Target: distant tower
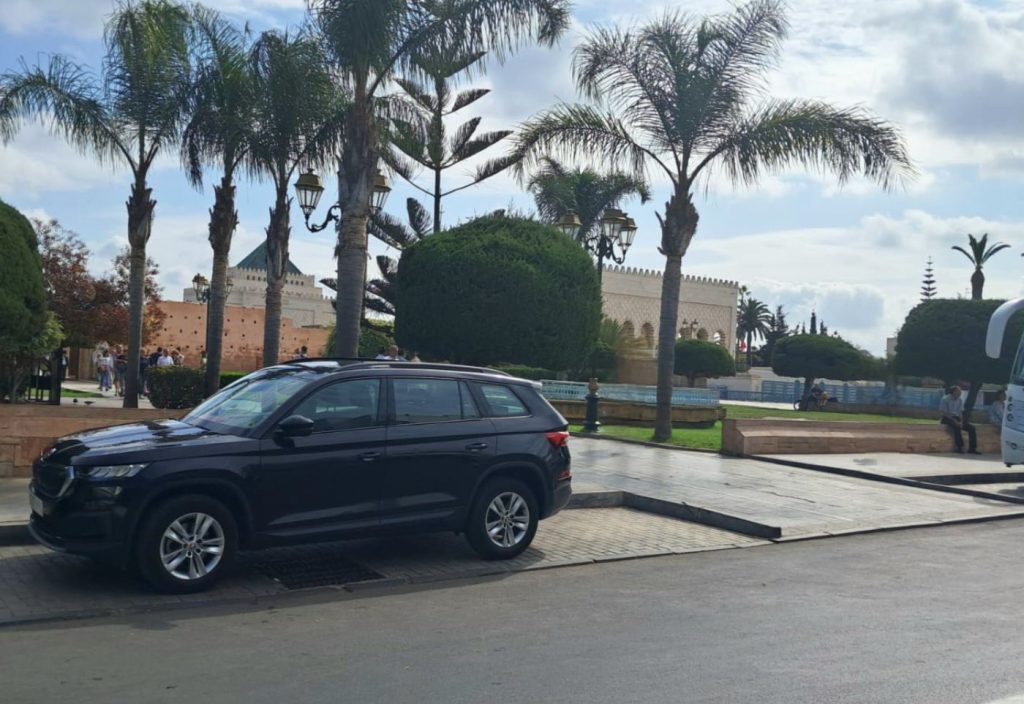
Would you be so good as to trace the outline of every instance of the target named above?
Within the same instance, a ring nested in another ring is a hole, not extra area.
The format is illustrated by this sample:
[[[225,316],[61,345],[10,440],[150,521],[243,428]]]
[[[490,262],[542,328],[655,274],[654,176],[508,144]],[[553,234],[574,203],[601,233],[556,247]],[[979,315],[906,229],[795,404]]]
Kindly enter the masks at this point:
[[[921,290],[922,298],[922,303],[936,297],[937,293],[936,284],[933,272],[933,263],[931,257],[929,257],[926,268]]]
[[[810,334],[814,335],[818,334],[818,329],[816,312],[812,309],[812,314],[810,322]]]

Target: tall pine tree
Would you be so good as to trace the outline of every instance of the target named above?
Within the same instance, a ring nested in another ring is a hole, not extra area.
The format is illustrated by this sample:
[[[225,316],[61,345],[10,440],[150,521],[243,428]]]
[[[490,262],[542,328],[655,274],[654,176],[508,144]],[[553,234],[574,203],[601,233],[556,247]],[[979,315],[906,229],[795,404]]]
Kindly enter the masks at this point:
[[[933,265],[932,258],[929,257],[926,268],[921,290],[922,298],[922,303],[937,297],[937,292],[936,283],[933,272]]]

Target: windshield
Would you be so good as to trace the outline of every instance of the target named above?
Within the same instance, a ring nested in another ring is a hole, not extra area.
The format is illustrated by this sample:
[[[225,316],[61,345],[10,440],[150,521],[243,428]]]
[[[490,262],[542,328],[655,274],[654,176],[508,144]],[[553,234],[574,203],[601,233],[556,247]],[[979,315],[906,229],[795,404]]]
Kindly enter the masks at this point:
[[[1022,337],[1018,348],[1011,374],[1010,384],[1017,386],[1024,386],[1024,337]]]
[[[289,369],[268,372],[243,378],[220,391],[195,408],[181,420],[186,423],[225,433],[236,434],[256,427],[268,418],[308,383],[311,374],[307,371]]]

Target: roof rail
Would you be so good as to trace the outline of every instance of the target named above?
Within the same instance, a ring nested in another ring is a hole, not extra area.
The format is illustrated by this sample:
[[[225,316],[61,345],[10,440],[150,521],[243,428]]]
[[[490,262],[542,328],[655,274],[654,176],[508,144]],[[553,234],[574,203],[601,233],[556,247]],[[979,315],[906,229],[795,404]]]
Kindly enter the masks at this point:
[[[339,362],[349,362],[353,365],[417,369],[430,369],[456,371],[465,371],[492,374],[504,376],[512,376],[506,372],[491,368],[478,366],[443,363],[415,362],[396,360],[379,360],[363,358],[331,357],[320,357],[316,358],[296,359],[285,362],[281,364],[301,364],[307,362],[332,361]]]

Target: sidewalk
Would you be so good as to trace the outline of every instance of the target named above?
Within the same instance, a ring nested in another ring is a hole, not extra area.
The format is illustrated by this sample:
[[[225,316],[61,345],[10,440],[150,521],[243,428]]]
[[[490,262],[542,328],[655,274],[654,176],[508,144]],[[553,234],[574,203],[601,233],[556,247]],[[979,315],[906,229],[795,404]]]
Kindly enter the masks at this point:
[[[102,392],[102,398],[72,398],[62,395],[61,405],[80,405],[109,408],[123,408],[123,398],[116,396],[112,391]],[[87,393],[97,394],[101,393],[96,382],[91,380],[67,380],[62,383],[62,388]],[[147,398],[141,397],[138,404],[138,408],[152,409],[153,407]]]

